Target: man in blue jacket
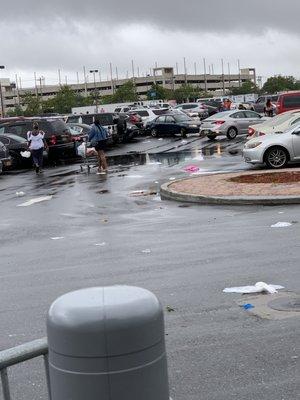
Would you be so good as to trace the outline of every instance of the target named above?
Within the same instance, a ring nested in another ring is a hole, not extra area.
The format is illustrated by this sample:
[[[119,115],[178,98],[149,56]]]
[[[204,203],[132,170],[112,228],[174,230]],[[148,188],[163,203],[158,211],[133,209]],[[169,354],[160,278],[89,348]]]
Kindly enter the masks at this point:
[[[100,121],[98,117],[95,117],[94,122],[91,129],[89,133],[89,140],[97,152],[98,156],[99,164],[98,171],[99,173],[103,172],[107,173],[107,164],[106,157],[104,152],[106,149],[106,145],[108,137],[108,133],[107,133],[106,129],[101,126]]]

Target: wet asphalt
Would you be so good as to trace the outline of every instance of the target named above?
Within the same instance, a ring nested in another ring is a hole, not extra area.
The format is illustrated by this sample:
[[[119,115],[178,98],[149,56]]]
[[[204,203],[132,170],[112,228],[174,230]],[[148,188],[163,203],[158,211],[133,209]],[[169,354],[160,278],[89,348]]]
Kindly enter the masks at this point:
[[[0,350],[45,336],[45,318],[50,305],[60,294],[80,288],[102,285],[123,284],[142,286],[154,292],[160,299],[165,309],[166,337],[171,395],[174,400],[295,400],[299,395],[299,317],[273,321],[252,316],[236,304],[242,295],[221,293],[224,287],[253,284],[258,281],[282,285],[292,291],[299,291],[299,260],[300,206],[265,207],[261,206],[203,206],[161,201],[158,192],[160,184],[175,178],[190,176],[183,169],[191,164],[199,167],[199,173],[240,171],[254,168],[244,164],[241,154],[244,140],[239,138],[231,142],[224,138],[214,142],[191,135],[186,140],[170,138],[157,139],[141,137],[131,143],[113,148],[108,152],[109,172],[107,176],[96,174],[96,168],[92,168],[90,174],[81,169],[81,162],[59,164],[55,167],[47,167],[43,175],[36,176],[32,171],[13,171],[0,176],[1,217],[0,222]],[[46,399],[45,382],[41,359],[10,369],[11,389],[14,400]],[[19,207],[23,203],[39,196],[53,196],[41,203]],[[289,228],[270,228],[277,221],[294,222]],[[21,191],[25,193],[22,198],[15,194]],[[175,310],[168,313],[166,306]]]

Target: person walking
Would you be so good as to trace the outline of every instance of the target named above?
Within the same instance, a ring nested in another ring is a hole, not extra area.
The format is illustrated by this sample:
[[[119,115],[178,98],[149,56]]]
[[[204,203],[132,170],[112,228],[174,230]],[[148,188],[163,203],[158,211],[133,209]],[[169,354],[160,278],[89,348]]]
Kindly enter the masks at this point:
[[[107,140],[108,138],[108,134],[105,128],[101,126],[100,121],[98,117],[95,117],[94,122],[91,129],[89,133],[89,140],[97,152],[98,156],[98,161],[99,165],[98,170],[99,173],[106,173],[107,171],[107,163],[105,153]]]
[[[33,122],[33,129],[32,131],[28,131],[27,134],[28,146],[32,156],[34,165],[35,166],[35,170],[37,174],[42,172],[43,162],[43,153],[46,148],[47,151],[48,147],[48,146],[45,140],[45,134],[43,131],[39,130],[39,126],[37,122]]]
[[[274,113],[274,108],[275,108],[273,104],[271,103],[271,99],[268,99],[264,108],[264,112],[265,116],[272,117],[273,117]]]

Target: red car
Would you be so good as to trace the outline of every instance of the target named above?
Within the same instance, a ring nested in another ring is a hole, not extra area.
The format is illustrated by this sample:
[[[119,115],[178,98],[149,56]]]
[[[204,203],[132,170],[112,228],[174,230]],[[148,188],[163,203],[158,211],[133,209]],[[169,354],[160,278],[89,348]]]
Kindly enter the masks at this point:
[[[292,92],[287,92],[279,95],[276,107],[277,107],[277,114],[280,114],[286,111],[288,111],[300,108],[300,91],[290,91]]]

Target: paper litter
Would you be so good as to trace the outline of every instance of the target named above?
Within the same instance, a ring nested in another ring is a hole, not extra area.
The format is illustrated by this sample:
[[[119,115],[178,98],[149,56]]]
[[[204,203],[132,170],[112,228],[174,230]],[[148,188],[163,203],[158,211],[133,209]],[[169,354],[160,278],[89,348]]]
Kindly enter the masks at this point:
[[[64,239],[64,237],[51,237],[52,240],[60,240]]]
[[[21,191],[20,192],[16,192],[16,196],[18,197],[22,197],[25,196],[25,192]]]
[[[43,196],[31,199],[24,203],[18,205],[18,207],[22,207],[31,206],[31,205],[45,201],[51,200],[53,196],[51,195],[49,196]]]
[[[185,172],[189,172],[194,173],[199,171],[199,167],[198,167],[194,165],[190,165],[184,168],[184,170]]]
[[[23,158],[30,158],[31,154],[31,152],[29,151],[21,151],[20,153]]]
[[[234,287],[228,288],[226,288],[222,291],[225,293],[240,293],[244,294],[255,293],[267,293],[272,294],[277,293],[278,288],[279,289],[283,289],[284,287],[280,285],[266,284],[268,283],[262,282],[258,282],[253,286]]]
[[[279,228],[288,227],[292,225],[292,223],[286,222],[277,222],[277,223],[270,226],[273,228]]]
[[[142,253],[146,253],[147,254],[151,253],[151,250],[149,249],[146,249],[142,250]]]

